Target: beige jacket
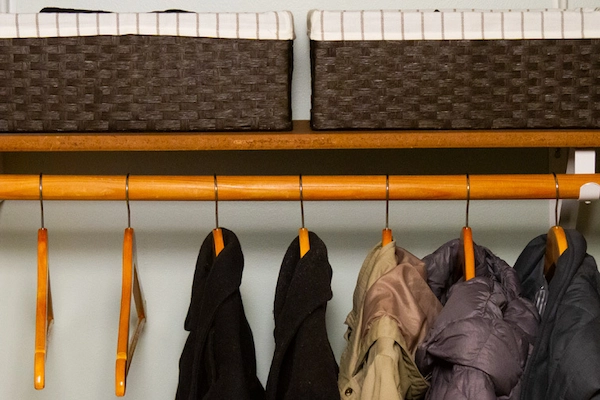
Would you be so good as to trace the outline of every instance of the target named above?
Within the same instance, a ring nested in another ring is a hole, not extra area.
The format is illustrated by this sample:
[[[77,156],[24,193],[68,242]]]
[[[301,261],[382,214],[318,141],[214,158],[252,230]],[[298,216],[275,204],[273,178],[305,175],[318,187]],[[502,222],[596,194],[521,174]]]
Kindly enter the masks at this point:
[[[346,334],[347,345],[342,355],[338,383],[341,399],[358,400],[385,400],[418,399],[423,398],[429,386],[427,380],[421,375],[414,362],[415,351],[419,343],[423,340],[434,320],[441,310],[442,306],[427,284],[425,267],[422,261],[407,251],[398,247],[393,242],[383,247],[379,244],[371,251],[364,262],[359,274],[353,300],[353,309],[345,319],[348,326]]]

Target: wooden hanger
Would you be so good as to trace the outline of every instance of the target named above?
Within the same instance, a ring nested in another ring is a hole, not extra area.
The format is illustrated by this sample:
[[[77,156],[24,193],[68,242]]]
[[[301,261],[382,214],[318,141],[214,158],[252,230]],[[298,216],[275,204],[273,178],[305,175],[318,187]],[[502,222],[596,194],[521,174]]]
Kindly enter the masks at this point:
[[[215,213],[216,227],[212,231],[213,236],[214,248],[215,257],[217,257],[224,248],[224,241],[223,237],[222,230],[219,226],[218,215],[218,190],[217,177],[215,173],[214,178],[215,204]]]
[[[471,228],[468,225],[470,194],[470,181],[468,173],[467,176],[467,194],[466,217],[466,223],[461,231],[460,240],[462,247],[462,256],[463,270],[465,281],[475,277],[475,266],[474,247]]]
[[[558,259],[564,252],[567,249],[568,245],[565,232],[563,228],[559,226],[558,209],[559,199],[560,197],[558,180],[555,173],[553,173],[555,181],[556,194],[555,217],[555,226],[551,227],[548,232],[547,237],[544,261],[544,274],[548,282],[551,280],[554,274]]]
[[[126,387],[126,380],[138,339],[146,320],[145,303],[142,289],[140,284],[137,266],[137,254],[135,236],[133,228],[131,228],[130,219],[129,196],[128,192],[129,184],[129,175],[127,175],[126,182],[126,196],[128,215],[128,226],[124,231],[122,274],[122,289],[118,335],[115,373],[116,395],[120,397],[125,395]],[[131,339],[129,339],[130,333],[131,300],[133,296],[137,315],[137,321]]]
[[[382,247],[385,246],[393,241],[393,236],[392,231],[389,227],[389,175],[386,175],[386,222],[385,227],[382,231]]]
[[[300,257],[302,258],[310,249],[309,233],[304,224],[304,218],[303,195],[303,191],[302,176],[300,173],[299,178],[299,188],[300,194],[301,214],[302,226],[299,230]]]
[[[42,185],[42,174],[40,174],[39,181],[41,216],[41,227],[38,231],[37,246],[37,290],[36,313],[35,347],[34,362],[34,385],[35,389],[40,390],[45,387],[45,365],[47,350],[47,341],[49,330],[54,318],[49,274],[48,251],[48,233],[44,225]]]

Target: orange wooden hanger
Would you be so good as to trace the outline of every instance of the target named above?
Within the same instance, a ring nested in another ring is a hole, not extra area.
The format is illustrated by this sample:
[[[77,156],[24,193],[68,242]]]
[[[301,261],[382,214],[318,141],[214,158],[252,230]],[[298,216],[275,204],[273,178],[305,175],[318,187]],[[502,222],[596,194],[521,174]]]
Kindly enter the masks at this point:
[[[461,229],[460,241],[462,246],[463,258],[461,260],[463,264],[465,281],[471,279],[475,276],[475,268],[474,247],[471,228],[467,225],[469,225],[468,219],[469,215],[470,191],[470,181],[468,173],[467,176],[467,194],[466,217],[466,225]]]
[[[224,241],[222,233],[222,229],[219,227],[218,214],[218,190],[217,177],[215,173],[214,178],[215,204],[215,213],[216,227],[212,230],[214,246],[215,257],[218,256],[224,247]]]
[[[385,227],[382,231],[382,247],[385,246],[393,241],[393,236],[392,231],[389,227],[389,175],[386,175],[386,222]]]
[[[47,339],[50,327],[53,321],[53,311],[49,272],[48,253],[48,234],[47,230],[44,226],[43,201],[42,178],[42,174],[40,174],[39,183],[41,214],[41,227],[38,231],[37,246],[37,268],[38,272],[37,283],[36,319],[35,342],[34,367],[34,385],[35,389],[40,390],[45,387],[45,365],[47,350]]]
[[[560,197],[558,180],[555,173],[553,173],[555,182],[556,194],[555,217],[555,225],[549,229],[547,236],[544,263],[544,274],[547,281],[550,281],[553,277],[558,259],[568,247],[568,245],[565,232],[563,228],[559,226],[558,209],[559,199]]]
[[[299,230],[300,257],[302,258],[310,249],[310,243],[308,231],[305,227],[304,222],[304,218],[303,195],[303,191],[302,176],[300,173],[299,178],[299,186],[300,196],[301,214],[302,226]]]
[[[128,226],[124,231],[122,274],[122,289],[119,324],[117,347],[115,380],[116,388],[116,395],[120,397],[125,395],[126,387],[126,379],[138,339],[146,319],[145,302],[142,289],[140,284],[137,266],[137,256],[135,236],[134,231],[131,227],[129,200],[129,175],[127,175],[126,182],[126,196],[128,216]],[[130,333],[131,300],[133,296],[137,315],[137,321],[130,341],[129,339]]]

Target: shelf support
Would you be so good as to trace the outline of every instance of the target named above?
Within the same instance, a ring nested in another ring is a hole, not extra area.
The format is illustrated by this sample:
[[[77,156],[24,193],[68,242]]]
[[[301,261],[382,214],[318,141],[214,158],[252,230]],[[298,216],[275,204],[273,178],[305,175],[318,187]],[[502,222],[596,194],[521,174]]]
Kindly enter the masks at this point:
[[[589,204],[593,201],[599,199],[600,193],[600,185],[592,183],[584,184],[580,189],[580,193],[578,199],[564,199],[559,202],[560,214],[560,225],[565,228],[573,228],[581,231],[582,227],[581,223],[578,223],[578,217],[585,207],[588,212]],[[568,158],[566,169],[566,174],[594,174],[596,167],[596,153],[594,149],[588,149],[570,148]],[[554,204],[550,201],[550,226],[554,225]]]

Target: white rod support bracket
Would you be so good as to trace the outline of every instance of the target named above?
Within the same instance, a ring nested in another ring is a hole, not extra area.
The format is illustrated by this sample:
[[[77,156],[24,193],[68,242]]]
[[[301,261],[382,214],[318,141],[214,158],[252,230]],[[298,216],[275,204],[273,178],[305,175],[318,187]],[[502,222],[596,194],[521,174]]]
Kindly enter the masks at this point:
[[[566,200],[560,202],[560,223],[563,227],[570,228],[577,228],[577,219],[579,211],[580,202],[584,202],[588,204],[593,201],[600,199],[600,186],[594,183],[586,183],[580,189],[579,200]],[[571,148],[569,151],[569,157],[566,170],[566,174],[580,174],[595,173],[596,165],[596,153],[594,149],[577,149]],[[551,219],[551,226],[556,222]],[[551,215],[554,215],[552,211]]]
[[[583,149],[577,149],[574,151],[573,162],[574,171],[571,173],[580,174],[595,173],[595,165],[596,155],[595,150]],[[579,201],[589,203],[592,201],[600,199],[600,186],[594,183],[589,183],[582,185],[580,192]]]
[[[580,193],[578,201],[583,203],[589,204],[593,201],[600,199],[600,185],[590,182],[582,185],[580,189]]]

